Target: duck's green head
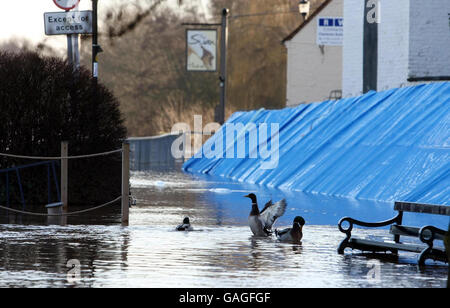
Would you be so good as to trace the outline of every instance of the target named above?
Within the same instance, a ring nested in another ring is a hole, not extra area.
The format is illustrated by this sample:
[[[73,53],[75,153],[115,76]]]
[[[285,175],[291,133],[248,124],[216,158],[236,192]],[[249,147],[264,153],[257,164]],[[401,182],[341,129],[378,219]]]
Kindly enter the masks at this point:
[[[190,222],[189,217],[185,217],[183,221],[183,224],[190,224]]]
[[[301,226],[305,225],[305,221],[303,217],[299,216],[298,216],[294,218],[294,224],[296,223],[300,225]]]
[[[256,195],[252,193],[249,194],[243,197],[245,197],[249,198],[253,201],[251,202],[255,204],[257,203]]]

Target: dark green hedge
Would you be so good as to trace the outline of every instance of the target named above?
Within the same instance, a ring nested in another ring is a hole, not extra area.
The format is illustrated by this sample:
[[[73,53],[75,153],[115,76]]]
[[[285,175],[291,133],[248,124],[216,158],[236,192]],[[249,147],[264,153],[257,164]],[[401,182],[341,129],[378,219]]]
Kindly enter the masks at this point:
[[[119,109],[119,103],[112,93],[102,85],[95,86],[88,70],[81,68],[78,74],[74,74],[72,68],[67,62],[55,57],[45,57],[33,52],[12,53],[0,52],[0,152],[14,154],[32,156],[60,156],[60,141],[69,141],[69,155],[81,155],[102,152],[120,148],[126,132]],[[109,157],[74,160],[69,161],[69,205],[93,205],[108,201],[120,195],[121,179],[121,155],[117,154]],[[27,205],[41,205],[47,203],[47,169],[43,167],[37,167],[20,171]],[[9,173],[11,201],[16,207],[20,204],[20,196],[15,173]],[[35,161],[0,157],[0,169],[32,163]],[[5,204],[6,175],[0,172],[0,204]],[[56,201],[55,191],[52,187],[53,201]],[[59,167],[57,167],[57,175],[59,180]]]

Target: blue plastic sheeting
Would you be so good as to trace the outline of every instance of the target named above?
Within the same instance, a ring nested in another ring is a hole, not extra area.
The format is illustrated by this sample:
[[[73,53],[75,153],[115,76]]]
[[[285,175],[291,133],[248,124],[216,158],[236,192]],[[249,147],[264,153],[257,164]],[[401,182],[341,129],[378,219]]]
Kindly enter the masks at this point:
[[[219,131],[204,144],[201,151],[183,165],[183,169],[188,172],[208,174],[225,177],[238,181],[263,185],[284,190],[389,202],[398,200],[448,205],[450,198],[450,83],[436,83],[380,92],[370,92],[362,96],[299,106],[280,110],[261,110],[235,113]],[[264,167],[274,156],[255,155],[259,150],[269,149],[275,152],[278,147],[278,165],[272,169]],[[261,124],[279,124],[279,136],[274,129],[268,129],[267,137],[258,135],[256,145],[251,137],[254,130],[258,134],[264,130]],[[245,142],[245,155],[238,156],[239,146]],[[243,124],[239,132],[235,133],[228,127]],[[234,157],[227,156],[229,150],[234,148]],[[276,139],[280,144],[276,148]]]

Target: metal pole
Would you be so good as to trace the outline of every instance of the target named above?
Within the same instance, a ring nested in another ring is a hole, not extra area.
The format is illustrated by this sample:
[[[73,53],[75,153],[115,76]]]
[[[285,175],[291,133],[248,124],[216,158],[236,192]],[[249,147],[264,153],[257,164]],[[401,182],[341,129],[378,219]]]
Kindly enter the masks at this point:
[[[70,65],[74,66],[73,57],[73,50],[72,37],[69,33],[67,36],[67,59]]]
[[[128,226],[129,222],[129,188],[130,166],[130,145],[128,142],[124,142],[122,146],[123,151],[122,154],[122,198],[121,202],[122,214],[122,226]]]
[[[68,159],[62,157],[68,157],[68,142],[66,141],[62,141],[61,144],[61,186],[61,201],[63,204],[63,210],[66,214],[68,211]]]
[[[93,24],[92,46],[92,74],[94,81],[96,85],[98,81],[98,57],[97,59],[98,54],[102,51],[101,47],[98,44],[98,0],[92,0]]]
[[[67,35],[68,55],[68,62],[72,65],[74,73],[79,71],[80,63],[79,41],[79,35],[77,34],[69,34]],[[77,6],[74,10],[76,12],[80,11],[78,7]],[[65,11],[70,13],[70,10]]]
[[[72,43],[73,57],[73,64],[74,70],[75,72],[79,72],[80,64],[80,58],[79,39],[79,35],[77,34],[73,34],[71,35],[72,39]]]
[[[219,76],[220,82],[220,91],[221,95],[220,100],[220,123],[222,126],[225,122],[226,110],[226,100],[227,78],[227,56],[226,51],[227,53],[228,39],[228,21],[229,9],[224,8],[222,12],[221,40],[221,53],[220,55],[221,59],[220,78]]]

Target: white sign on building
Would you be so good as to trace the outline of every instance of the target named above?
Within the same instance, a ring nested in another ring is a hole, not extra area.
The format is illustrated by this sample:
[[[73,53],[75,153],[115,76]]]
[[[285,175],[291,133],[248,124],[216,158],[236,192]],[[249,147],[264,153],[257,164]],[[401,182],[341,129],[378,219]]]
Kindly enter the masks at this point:
[[[46,35],[52,35],[75,34],[92,34],[92,11],[70,11],[68,12],[52,12],[44,13],[45,27],[45,31]]]
[[[339,46],[343,46],[343,17],[319,17],[317,20],[317,45]]]

